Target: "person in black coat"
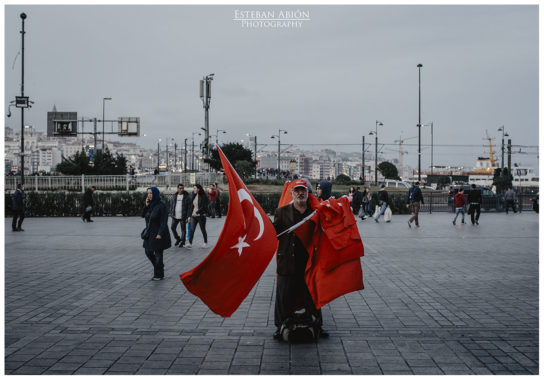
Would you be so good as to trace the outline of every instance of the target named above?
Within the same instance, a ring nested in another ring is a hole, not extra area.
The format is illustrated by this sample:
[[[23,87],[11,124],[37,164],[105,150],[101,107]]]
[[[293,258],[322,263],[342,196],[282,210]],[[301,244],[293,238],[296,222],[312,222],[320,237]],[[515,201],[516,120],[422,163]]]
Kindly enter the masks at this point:
[[[191,203],[191,197],[184,189],[184,185],[180,183],[177,188],[177,192],[172,196],[172,200],[170,204],[170,213],[172,220],[171,229],[176,240],[175,245],[181,247],[185,246],[186,236],[186,224],[190,215],[188,214]],[[177,231],[178,223],[181,227],[181,238]]]
[[[24,193],[24,188],[22,184],[17,184],[17,188],[12,197],[12,206],[13,214],[12,227],[12,231],[16,232],[17,231],[25,231],[22,229],[22,225],[24,218],[26,206],[26,196]]]
[[[192,202],[191,203],[188,215],[190,215],[190,234],[189,243],[184,246],[191,249],[195,231],[198,224],[199,225],[203,236],[204,242],[201,248],[207,248],[207,234],[205,226],[206,226],[206,215],[208,208],[209,202],[208,197],[206,193],[200,184],[195,184],[193,188]]]
[[[83,198],[83,209],[82,220],[88,222],[93,222],[93,220],[91,220],[91,214],[94,208],[94,203],[93,194],[97,187],[93,186],[89,186],[86,191]]]
[[[143,246],[146,255],[153,265],[154,269],[154,276],[152,280],[156,281],[164,279],[163,251],[171,247],[171,239],[168,227],[168,209],[165,203],[161,201],[159,190],[155,187],[151,187],[147,189],[147,196],[145,201],[145,205],[142,211],[142,216],[146,221],[146,228],[149,229],[149,236],[143,242]]]
[[[469,208],[468,212],[471,217],[472,226],[476,223],[479,226],[479,219],[481,211],[482,195],[481,190],[477,189],[475,184],[472,184],[470,192],[469,192],[467,201],[469,204]]]

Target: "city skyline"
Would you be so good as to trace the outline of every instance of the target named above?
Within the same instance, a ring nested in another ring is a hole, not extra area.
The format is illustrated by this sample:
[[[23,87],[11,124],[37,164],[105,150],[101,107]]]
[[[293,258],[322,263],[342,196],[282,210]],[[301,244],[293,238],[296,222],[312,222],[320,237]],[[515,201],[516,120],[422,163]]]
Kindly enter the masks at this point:
[[[113,98],[104,105],[106,119],[128,116],[140,116],[142,137],[126,139],[148,148],[155,146],[158,138],[175,138],[179,145],[204,125],[204,113],[198,91],[198,82],[205,75],[214,73],[210,114],[210,142],[214,143],[216,130],[227,130],[218,136],[221,143],[247,139],[246,133],[256,136],[265,150],[274,150],[278,143],[271,138],[280,128],[288,131],[281,143],[305,149],[318,148],[360,152],[363,134],[369,156],[374,150],[374,135],[376,119],[385,124],[378,129],[380,151],[387,160],[398,158],[398,138],[406,139],[404,163],[417,168],[418,80],[417,64],[421,62],[422,124],[434,123],[434,164],[473,166],[477,157],[487,155],[485,132],[494,137],[495,153],[500,157],[501,134],[496,130],[504,124],[514,145],[513,161],[538,168],[537,154],[538,128],[538,7],[534,5],[514,6],[351,5],[347,6],[212,5],[130,6],[42,6],[6,5],[5,10],[5,105],[20,93],[20,13],[25,11],[25,92],[36,104],[25,113],[25,123],[45,132],[46,113],[56,106],[59,111],[77,111],[79,117],[102,117],[104,96]],[[273,12],[296,10],[309,19],[296,28],[245,28],[234,19],[237,12],[250,10]],[[430,127],[422,127],[422,171],[430,165]],[[12,108],[12,118],[5,118],[5,125],[17,130],[20,126],[19,113]]]

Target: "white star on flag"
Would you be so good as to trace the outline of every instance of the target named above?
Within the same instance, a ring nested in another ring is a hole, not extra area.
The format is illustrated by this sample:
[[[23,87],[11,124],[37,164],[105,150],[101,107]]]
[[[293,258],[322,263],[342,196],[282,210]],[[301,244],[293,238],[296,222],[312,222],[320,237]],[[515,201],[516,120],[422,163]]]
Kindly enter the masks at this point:
[[[250,247],[251,246],[244,241],[247,235],[243,236],[245,237],[239,237],[238,239],[238,243],[235,245],[231,247],[231,249],[236,248],[238,249],[238,255],[241,256],[243,248],[248,247]]]

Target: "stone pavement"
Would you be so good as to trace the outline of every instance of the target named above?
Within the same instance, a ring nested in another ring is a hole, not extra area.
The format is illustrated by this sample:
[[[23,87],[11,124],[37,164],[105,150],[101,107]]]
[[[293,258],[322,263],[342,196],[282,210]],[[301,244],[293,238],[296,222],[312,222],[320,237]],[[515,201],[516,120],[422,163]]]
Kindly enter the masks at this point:
[[[85,224],[78,218],[31,218],[24,221],[25,232],[11,233],[10,220],[5,219],[5,374],[538,374],[538,264],[538,215],[531,212],[521,214],[483,213],[480,226],[452,225],[453,213],[421,214],[421,228],[407,228],[407,215],[393,217],[393,223],[358,221],[365,248],[363,268],[366,289],[339,298],[323,308],[324,325],[331,335],[315,344],[292,345],[272,340],[275,270],[275,258],[239,310],[230,318],[219,318],[185,288],[177,275],[199,264],[210,250],[171,248],[165,252],[166,280],[158,282],[150,281],[153,269],[144,254],[139,236],[145,222],[140,218],[95,218],[95,223]],[[208,219],[209,242],[214,245],[224,223],[223,219]],[[197,230],[195,246],[203,243]]]

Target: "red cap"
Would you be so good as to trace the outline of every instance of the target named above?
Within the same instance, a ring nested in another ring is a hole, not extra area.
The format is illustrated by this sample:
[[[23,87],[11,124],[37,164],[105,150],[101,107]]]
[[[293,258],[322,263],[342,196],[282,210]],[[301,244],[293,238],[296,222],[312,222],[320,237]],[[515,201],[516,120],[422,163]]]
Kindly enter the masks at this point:
[[[293,189],[297,188],[298,187],[304,187],[307,191],[308,189],[307,184],[305,180],[302,179],[298,179],[294,181]]]

